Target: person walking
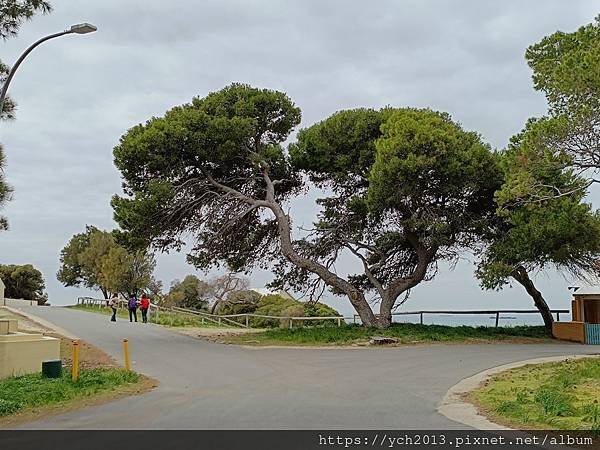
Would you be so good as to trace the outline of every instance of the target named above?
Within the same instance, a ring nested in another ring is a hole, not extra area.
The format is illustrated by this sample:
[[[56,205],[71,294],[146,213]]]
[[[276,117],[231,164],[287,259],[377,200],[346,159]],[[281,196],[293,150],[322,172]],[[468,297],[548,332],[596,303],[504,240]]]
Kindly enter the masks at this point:
[[[146,294],[143,294],[140,301],[140,308],[142,315],[142,319],[143,323],[147,323],[148,319],[148,312],[150,305],[150,301]]]
[[[109,306],[112,310],[112,316],[110,320],[113,322],[116,322],[116,317],[118,305],[118,296],[115,292],[109,301]]]
[[[137,313],[138,301],[135,295],[131,295],[131,296],[128,301],[128,307],[130,323],[131,321],[132,323],[134,318],[136,323],[137,321]]]

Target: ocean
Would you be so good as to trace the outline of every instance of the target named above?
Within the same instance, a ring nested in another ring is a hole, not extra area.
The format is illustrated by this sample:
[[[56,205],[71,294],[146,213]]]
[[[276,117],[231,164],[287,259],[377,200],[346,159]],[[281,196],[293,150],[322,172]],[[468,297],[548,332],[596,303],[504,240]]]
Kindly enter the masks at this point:
[[[496,318],[495,314],[482,314],[478,315],[468,314],[424,314],[423,321],[424,324],[430,324],[454,326],[466,325],[467,326],[495,326],[495,322]],[[504,327],[510,327],[528,325],[543,325],[543,321],[541,315],[532,313],[524,314],[507,313],[500,315],[499,326]],[[399,323],[420,323],[420,316],[416,314],[414,315],[401,315],[393,316],[393,321]],[[560,321],[571,321],[570,314],[566,313],[560,313]],[[357,317],[357,323],[361,322]],[[556,314],[554,316],[556,320]]]

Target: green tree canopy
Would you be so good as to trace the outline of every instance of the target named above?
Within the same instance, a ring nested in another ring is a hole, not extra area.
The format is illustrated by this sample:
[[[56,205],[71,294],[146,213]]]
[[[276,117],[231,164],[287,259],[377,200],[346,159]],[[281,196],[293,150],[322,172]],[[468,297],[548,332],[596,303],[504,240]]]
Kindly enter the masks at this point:
[[[178,280],[174,280],[171,285],[169,292],[163,301],[167,304],[180,307],[200,310],[207,309],[208,305],[208,284],[201,280],[197,276],[190,274],[185,277],[182,281]]]
[[[116,242],[113,233],[100,230],[93,226],[86,226],[86,232],[74,235],[61,252],[60,259],[61,266],[57,274],[57,279],[66,286],[83,286],[87,288],[100,290],[105,298],[109,298],[110,293],[120,293],[124,295],[136,295],[152,286],[156,283],[152,276],[156,264],[153,256],[142,250],[130,252]]]
[[[48,296],[44,293],[45,287],[45,283],[42,273],[31,264],[24,265],[0,265],[0,279],[5,283],[5,296],[8,298],[14,298],[19,299],[34,300],[41,304],[46,302]]]
[[[483,143],[477,134],[464,131],[446,114],[429,110],[385,108],[379,111],[360,109],[340,112],[299,133],[297,143],[290,148],[292,163],[308,173],[314,182],[333,193],[318,200],[322,210],[311,239],[305,239],[300,251],[325,265],[333,263],[341,252],[348,251],[360,260],[364,271],[349,275],[348,281],[363,294],[372,291],[380,301],[379,323],[386,327],[391,321],[391,313],[401,295],[408,295],[411,289],[434,275],[437,261],[454,261],[462,250],[471,247],[485,230],[485,218],[494,214],[493,192],[499,185],[500,175],[489,147]],[[280,278],[298,288],[307,284],[310,273],[296,268],[280,268]],[[365,323],[365,308],[365,299],[353,303]],[[334,293],[345,292],[334,287]]]
[[[102,281],[102,259],[107,256],[111,248],[115,245],[111,233],[100,230],[93,226],[86,226],[85,232],[74,235],[69,242],[62,250],[60,256],[60,268],[57,274],[57,279],[66,286],[83,286],[90,289],[99,289],[107,299],[109,295],[109,289]]]
[[[109,292],[117,292],[127,297],[140,295],[143,292],[154,286],[153,274],[156,263],[153,256],[142,250],[138,250],[133,252],[128,252],[125,248],[118,245],[113,245],[105,256],[101,258],[100,275],[101,282]]]
[[[486,215],[493,214],[493,193],[501,178],[490,150],[476,134],[463,131],[447,114],[415,109],[354,110],[340,113],[300,133],[288,156],[281,145],[300,120],[300,111],[284,93],[235,84],[167,112],[165,116],[134,127],[125,134],[114,151],[116,165],[123,173],[125,197],[113,197],[116,221],[132,236],[142,237],[160,250],[180,246],[183,234],[191,233],[196,242],[187,259],[201,269],[224,263],[233,272],[267,266],[278,260],[279,281],[290,285],[323,285],[348,297],[366,325],[388,326],[398,297],[432,275],[436,260],[455,258],[461,248],[471,245]],[[303,183],[305,174],[334,193],[318,201],[323,210],[312,236],[294,240],[291,219],[284,209],[287,201],[311,186]],[[335,273],[331,266],[343,250],[360,259],[364,270],[345,278]],[[379,319],[374,315],[365,295],[373,290],[382,298]]]
[[[527,48],[526,59],[533,72],[534,87],[545,94],[549,105],[549,111],[547,115],[538,119],[532,119],[528,125],[528,139],[553,152],[560,163],[593,177],[595,173],[600,167],[600,72],[600,17],[593,23],[583,26],[571,33],[558,31]],[[526,193],[534,197],[539,195],[536,186],[531,186]],[[555,188],[555,195],[564,194],[559,189]],[[590,182],[597,181],[591,178]]]
[[[24,22],[31,19],[35,14],[40,12],[44,14],[49,13],[52,9],[51,5],[47,2],[43,0],[3,0],[0,6],[0,38],[6,40],[7,38],[16,36],[20,28]]]

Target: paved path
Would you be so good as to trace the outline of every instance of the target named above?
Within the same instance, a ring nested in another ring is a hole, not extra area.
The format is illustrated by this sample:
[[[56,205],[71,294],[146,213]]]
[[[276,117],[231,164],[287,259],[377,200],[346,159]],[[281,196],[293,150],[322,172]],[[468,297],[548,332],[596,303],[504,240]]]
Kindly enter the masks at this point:
[[[600,347],[566,343],[521,345],[503,344],[477,345],[440,345],[393,348],[321,349],[251,349],[211,343],[177,334],[153,324],[130,323],[122,320],[112,323],[102,315],[56,307],[44,308],[22,308],[53,323],[106,351],[118,360],[122,360],[121,345],[122,338],[129,337],[135,370],[160,380],[160,387],[149,393],[27,424],[26,428],[169,429],[461,429],[463,425],[450,421],[436,412],[436,407],[448,389],[460,380],[493,366],[538,357],[600,352]]]

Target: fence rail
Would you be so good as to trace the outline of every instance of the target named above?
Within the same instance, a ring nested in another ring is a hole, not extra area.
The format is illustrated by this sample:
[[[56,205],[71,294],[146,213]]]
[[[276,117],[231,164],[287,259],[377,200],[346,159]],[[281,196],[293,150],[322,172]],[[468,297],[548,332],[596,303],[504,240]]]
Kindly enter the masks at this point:
[[[220,315],[187,308],[169,307],[151,304],[151,309],[158,315],[162,311],[196,316],[200,318],[202,322],[207,321],[219,325],[228,325],[246,328],[251,328],[251,318],[259,318],[284,321],[288,322],[290,330],[294,327],[294,322],[326,321],[330,320],[336,323],[338,327],[346,323],[359,323],[360,317],[356,314],[349,316],[281,316],[247,313]],[[391,316],[419,316],[419,323],[424,324],[424,315],[487,315],[495,318],[495,327],[498,327],[502,314],[539,314],[539,310],[504,310],[427,310],[394,312]],[[78,297],[77,304],[97,305],[101,307],[106,306],[107,300],[88,297]],[[570,314],[570,309],[551,309],[551,313],[556,315],[556,320],[560,322],[560,314]],[[243,319],[242,323],[233,319]],[[127,301],[120,301],[121,305]],[[378,317],[379,313],[374,315]]]
[[[467,310],[463,311],[433,310],[426,311],[405,311],[392,313],[392,316],[401,315],[420,315],[420,323],[423,324],[423,318],[425,314],[452,315],[490,315],[495,316],[495,327],[498,327],[501,314],[540,314],[539,310]],[[552,314],[556,314],[557,321],[560,321],[560,313],[566,314],[570,313],[570,310],[566,309],[549,310]],[[355,318],[359,316],[354,315]]]

